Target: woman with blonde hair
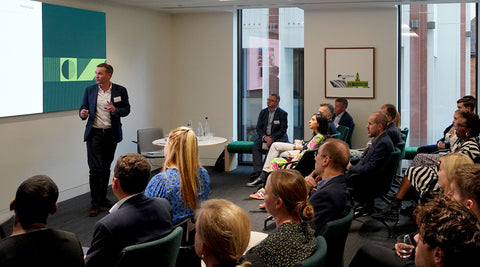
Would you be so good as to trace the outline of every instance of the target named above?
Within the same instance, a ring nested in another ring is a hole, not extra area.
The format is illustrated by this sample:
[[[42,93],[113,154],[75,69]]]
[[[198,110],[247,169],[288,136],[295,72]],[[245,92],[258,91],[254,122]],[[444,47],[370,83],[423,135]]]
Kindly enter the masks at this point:
[[[172,219],[174,224],[194,215],[194,211],[198,208],[200,202],[207,199],[210,191],[210,179],[207,171],[199,164],[198,153],[197,137],[192,129],[185,127],[178,127],[170,132],[164,149],[165,161],[162,172],[154,176],[150,181],[145,191],[145,195],[149,197],[157,197],[166,198],[169,202],[172,208]]]
[[[298,171],[290,169],[282,169],[273,172],[267,180],[265,198],[266,210],[272,215],[275,220],[277,228],[262,241],[247,252],[243,260],[251,262],[253,266],[294,266],[307,258],[313,254],[317,247],[314,231],[308,223],[313,217],[313,208],[307,201],[308,193],[309,189],[303,177]]]
[[[450,184],[454,175],[456,170],[460,166],[468,164],[474,164],[473,160],[465,154],[459,153],[451,153],[440,158],[436,166],[424,167],[425,166],[414,167],[410,167],[406,173],[401,185],[393,201],[385,209],[378,213],[372,215],[374,218],[390,220],[398,220],[399,216],[399,211],[401,207],[401,202],[412,188],[422,202],[426,202],[431,199],[440,194],[447,194],[450,190]]]
[[[196,214],[196,224],[195,247],[196,254],[203,260],[207,267],[222,266],[237,266],[239,260],[247,248],[250,238],[250,222],[248,216],[241,208],[229,201],[222,199],[211,199],[202,203],[201,207]]]

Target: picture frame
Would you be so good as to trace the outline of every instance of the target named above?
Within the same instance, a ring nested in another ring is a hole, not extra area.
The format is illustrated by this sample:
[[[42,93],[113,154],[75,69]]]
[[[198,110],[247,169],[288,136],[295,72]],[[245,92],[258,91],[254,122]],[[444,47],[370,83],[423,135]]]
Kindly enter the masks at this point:
[[[375,98],[375,47],[337,47],[335,48],[325,48],[325,64],[324,68],[325,76],[325,98],[337,98],[341,97],[346,98],[371,99]]]

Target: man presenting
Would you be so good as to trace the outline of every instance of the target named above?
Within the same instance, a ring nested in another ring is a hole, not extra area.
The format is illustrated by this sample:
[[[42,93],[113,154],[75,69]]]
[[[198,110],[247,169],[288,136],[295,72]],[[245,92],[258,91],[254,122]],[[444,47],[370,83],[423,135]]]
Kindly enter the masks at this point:
[[[278,107],[280,99],[280,96],[276,94],[271,94],[267,100],[267,108],[261,110],[257,123],[256,130],[258,137],[255,141],[252,148],[253,164],[254,172],[251,176],[252,178],[256,178],[260,175],[263,166],[262,157],[262,150],[268,150],[273,142],[288,142],[288,137],[286,133],[288,127],[288,123],[287,119],[288,113],[282,109]]]
[[[113,160],[117,143],[122,140],[122,133],[120,117],[126,117],[130,112],[130,106],[127,91],[125,87],[109,82],[113,73],[113,67],[106,63],[102,63],[97,66],[95,73],[95,79],[97,84],[86,88],[81,106],[79,110],[79,115],[82,120],[88,119],[83,140],[87,142],[87,153],[89,169],[89,180],[92,200],[89,212],[89,216],[94,217],[98,215],[100,211],[100,207],[110,207],[114,204],[106,198],[107,190],[110,174],[110,167]]]
[[[309,202],[314,209],[313,227],[318,234],[327,222],[341,218],[347,215],[351,209],[349,193],[347,191],[345,174],[346,168],[349,163],[349,152],[348,145],[344,142],[340,140],[330,138],[319,148],[318,153],[315,158],[315,171],[305,178],[308,185],[316,188],[309,199]],[[313,177],[316,173],[321,180],[316,183]]]
[[[347,137],[347,142],[351,149],[351,139],[355,125],[352,117],[351,116],[346,110],[348,106],[348,100],[344,98],[336,98],[335,103],[334,114],[332,119],[337,129],[339,125],[345,126],[349,128],[349,133]]]

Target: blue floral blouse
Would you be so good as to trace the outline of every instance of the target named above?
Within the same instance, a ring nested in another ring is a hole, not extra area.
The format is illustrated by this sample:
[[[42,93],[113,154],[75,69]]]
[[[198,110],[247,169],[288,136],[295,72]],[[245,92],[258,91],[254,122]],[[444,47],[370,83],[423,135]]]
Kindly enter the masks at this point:
[[[180,179],[179,170],[175,168],[170,168],[154,176],[150,181],[146,188],[145,193],[146,197],[158,197],[167,199],[171,205],[172,211],[172,215],[173,225],[185,219],[194,215],[194,211],[187,207],[183,200],[182,193],[180,186]],[[208,198],[211,187],[210,179],[207,170],[202,167],[198,169],[199,177],[199,186],[198,195],[199,203]]]

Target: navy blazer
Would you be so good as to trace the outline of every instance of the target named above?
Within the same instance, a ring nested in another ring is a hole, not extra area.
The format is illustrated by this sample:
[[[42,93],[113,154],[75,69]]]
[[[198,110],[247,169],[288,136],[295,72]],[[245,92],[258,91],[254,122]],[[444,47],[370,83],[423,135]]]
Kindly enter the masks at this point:
[[[309,202],[312,206],[314,210],[314,218],[312,227],[316,230],[317,236],[327,222],[345,217],[351,211],[350,196],[347,188],[345,175],[339,175],[328,179],[324,185],[317,191],[313,193],[309,199]]]
[[[88,251],[85,261],[86,266],[99,266],[106,267],[115,265],[123,248],[131,245],[143,243],[160,238],[171,232],[172,228],[171,207],[168,201],[163,198],[148,198],[142,192],[127,200],[120,206],[118,210],[104,217],[96,223],[91,246]]]
[[[129,102],[128,95],[126,88],[120,85],[112,83],[111,96],[111,101],[115,107],[115,113],[110,113],[111,117],[112,133],[114,141],[117,143],[121,141],[123,137],[122,135],[121,122],[120,117],[126,117],[130,112],[130,106]],[[86,87],[82,102],[82,104],[79,110],[79,116],[82,109],[86,109],[89,110],[89,117],[81,119],[84,120],[88,118],[84,135],[84,141],[86,141],[89,135],[91,129],[95,120],[96,110],[97,96],[99,88],[98,84]]]
[[[398,127],[396,127],[395,123],[391,122],[386,128],[386,132],[387,134],[391,139],[393,143],[394,147],[396,147],[398,143],[402,142],[403,141],[400,130]]]
[[[340,125],[345,126],[349,128],[349,132],[347,138],[347,142],[350,146],[351,148],[351,139],[355,125],[352,117],[346,110],[340,119],[339,124]],[[333,122],[334,121],[337,115],[335,113],[332,118]]]
[[[278,106],[274,113],[274,117],[271,129],[271,136],[274,142],[280,141],[281,142],[288,142],[288,138],[287,133],[288,123],[287,119],[289,114]],[[268,124],[268,119],[269,113],[268,108],[264,108],[260,112],[257,123],[256,130],[258,137],[260,140],[266,135],[266,128]]]
[[[393,142],[387,134],[388,133],[384,132],[376,138],[373,142],[371,146],[366,149],[362,155],[359,162],[357,164],[351,165],[348,171],[351,175],[357,173],[362,175],[367,174],[371,174],[379,172],[383,169],[383,165],[387,163],[386,159],[394,150]],[[352,158],[352,164],[353,164],[354,160]]]

